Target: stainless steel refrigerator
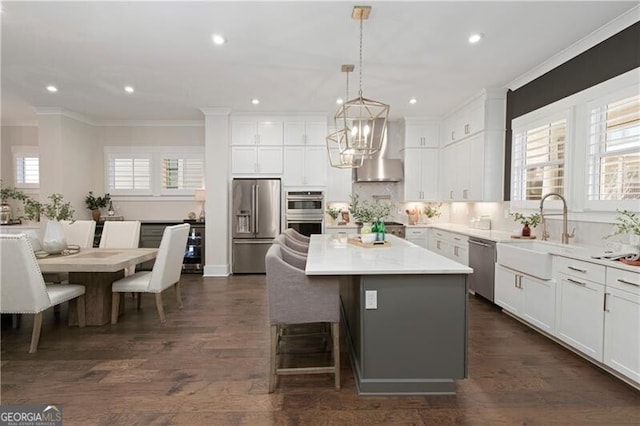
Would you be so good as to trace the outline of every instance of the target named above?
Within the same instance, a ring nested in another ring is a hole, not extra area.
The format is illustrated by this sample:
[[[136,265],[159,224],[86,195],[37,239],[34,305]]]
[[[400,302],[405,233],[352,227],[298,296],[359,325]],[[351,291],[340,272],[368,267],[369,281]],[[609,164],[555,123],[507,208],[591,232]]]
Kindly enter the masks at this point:
[[[274,239],[280,232],[281,183],[279,179],[233,179],[232,184],[232,266],[232,273],[265,273],[265,256]]]

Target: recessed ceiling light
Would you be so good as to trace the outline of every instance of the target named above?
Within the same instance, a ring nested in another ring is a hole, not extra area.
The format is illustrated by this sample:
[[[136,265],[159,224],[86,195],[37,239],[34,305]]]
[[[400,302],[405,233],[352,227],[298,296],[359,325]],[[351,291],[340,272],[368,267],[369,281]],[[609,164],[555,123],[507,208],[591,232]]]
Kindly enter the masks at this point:
[[[258,105],[260,103],[259,99],[255,98],[251,100],[251,103],[255,105]]]
[[[468,40],[470,44],[471,43],[474,44],[478,42],[483,38],[483,34],[479,33],[475,33],[471,35],[470,35]]]
[[[411,98],[409,101],[410,105],[411,103],[412,105],[417,103],[417,99],[415,98]]]
[[[54,85],[50,85],[45,88],[49,91],[49,92],[54,93],[58,91],[57,87],[53,86]]]
[[[218,45],[222,45],[225,44],[226,40],[222,35],[217,34],[213,34],[212,36],[212,40],[214,44]]]
[[[336,101],[336,104],[341,105],[345,102],[344,101],[342,98],[338,98]]]
[[[127,93],[133,93],[135,91],[133,87],[131,86],[125,86],[124,89]]]

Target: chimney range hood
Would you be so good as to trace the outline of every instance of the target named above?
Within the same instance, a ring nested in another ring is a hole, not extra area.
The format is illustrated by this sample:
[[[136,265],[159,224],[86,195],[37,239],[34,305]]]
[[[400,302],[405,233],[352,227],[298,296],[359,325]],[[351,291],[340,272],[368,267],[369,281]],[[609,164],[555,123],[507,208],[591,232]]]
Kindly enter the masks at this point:
[[[369,158],[365,158],[361,167],[355,168],[353,172],[354,182],[399,182],[403,180],[403,166],[400,159],[392,159],[386,158],[387,140],[387,131],[386,127],[376,125],[372,127],[377,131],[384,132],[384,137],[380,151],[373,155]]]

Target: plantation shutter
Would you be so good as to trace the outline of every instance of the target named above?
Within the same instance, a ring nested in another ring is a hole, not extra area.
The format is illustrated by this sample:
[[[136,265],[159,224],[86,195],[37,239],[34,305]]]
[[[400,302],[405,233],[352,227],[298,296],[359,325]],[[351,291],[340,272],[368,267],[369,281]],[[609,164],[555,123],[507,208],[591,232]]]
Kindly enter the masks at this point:
[[[109,186],[109,192],[113,194],[125,195],[140,194],[151,194],[151,158],[128,157],[123,155],[113,155],[109,160],[108,178]]]
[[[164,193],[173,193],[182,192],[192,195],[194,190],[202,187],[204,176],[204,161],[202,156],[179,158],[168,158],[165,155],[161,162],[162,172],[162,186],[161,191]]]

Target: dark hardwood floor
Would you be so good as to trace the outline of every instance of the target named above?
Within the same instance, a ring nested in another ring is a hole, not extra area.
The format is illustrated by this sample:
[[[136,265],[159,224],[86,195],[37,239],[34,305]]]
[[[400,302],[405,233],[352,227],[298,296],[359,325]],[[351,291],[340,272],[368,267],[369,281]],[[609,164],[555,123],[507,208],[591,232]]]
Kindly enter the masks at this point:
[[[184,310],[177,311],[173,290],[165,293],[166,326],[159,323],[153,297],[147,295],[139,312],[128,295],[124,314],[117,325],[80,328],[66,326],[66,308],[62,309],[59,320],[50,311],[46,313],[38,353],[27,354],[32,324],[31,316],[25,316],[19,329],[11,329],[10,319],[3,318],[0,379],[2,404],[57,404],[63,406],[64,425],[125,425],[172,424],[195,425],[313,425],[334,424],[357,425],[450,425],[640,425],[640,393],[617,379],[502,313],[486,301],[470,296],[469,378],[458,382],[456,396],[358,397],[347,357],[343,352],[341,392],[333,391],[333,377],[328,375],[282,377],[275,393],[267,394],[267,379],[269,338],[264,276],[237,276],[229,278],[206,278],[187,274],[183,279]]]

